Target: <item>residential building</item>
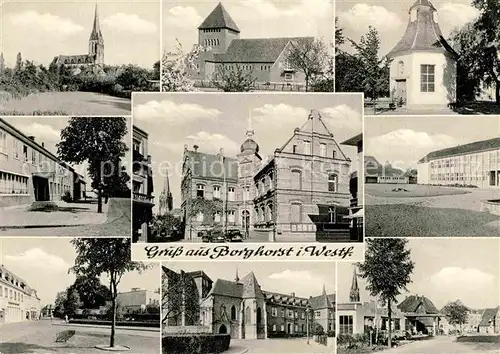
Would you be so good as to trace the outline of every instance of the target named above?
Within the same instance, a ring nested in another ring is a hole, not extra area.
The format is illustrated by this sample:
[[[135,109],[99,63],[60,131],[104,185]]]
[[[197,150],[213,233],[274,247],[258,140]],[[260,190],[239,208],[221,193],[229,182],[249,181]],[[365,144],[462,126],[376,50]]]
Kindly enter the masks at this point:
[[[481,320],[478,326],[478,332],[485,334],[496,334],[500,333],[500,306],[498,307],[485,309],[482,314]]]
[[[226,157],[222,151],[218,154],[201,153],[196,145],[190,151],[185,145],[181,188],[182,208],[186,239],[197,237],[199,233],[217,226],[222,227],[236,227],[250,234],[264,233],[270,241],[293,239],[304,241],[350,241],[350,235],[348,218],[350,201],[349,185],[351,161],[342,151],[317,110],[313,110],[301,128],[296,128],[290,138],[263,164],[259,151],[259,145],[255,142],[253,130],[248,129],[246,137],[236,158]]]
[[[0,324],[4,323],[8,323],[39,320],[42,307],[36,291],[27,284],[24,280],[7,269],[4,265],[0,265]]]
[[[92,67],[102,67],[104,64],[104,41],[100,26],[97,4],[96,3],[95,8],[92,30],[89,38],[88,49],[88,54],[76,55],[59,55],[54,58],[53,62],[57,65],[62,65],[73,68]]]
[[[380,164],[376,158],[372,156],[364,156],[365,172],[365,183],[393,184],[406,184],[410,183],[410,178],[407,172],[397,168],[392,167],[392,166],[388,161],[384,165]]]
[[[133,219],[132,225],[133,229],[133,242],[147,242],[150,233],[150,224],[152,220],[154,203],[153,188],[153,178],[151,164],[151,157],[148,153],[148,133],[134,125],[133,128],[133,175],[132,179],[133,197],[133,205],[132,209]]]
[[[30,204],[36,201],[44,202],[51,201],[59,201],[66,193],[74,200],[82,199],[82,193],[85,189],[83,177],[73,168],[46,149],[43,142],[37,143],[34,136],[27,136],[5,120],[0,117],[0,207],[6,206]]]
[[[364,209],[363,211],[364,199],[364,177],[365,173],[363,155],[363,134],[359,134],[341,143],[341,145],[353,146],[357,147],[356,170],[350,174],[349,189],[351,196],[348,219],[350,219],[350,229],[351,241],[363,241]]]
[[[500,138],[494,138],[486,140],[479,141],[431,152],[419,160],[417,167],[418,171],[417,180],[419,184],[450,185],[471,185],[480,188],[496,188],[500,187]]]
[[[145,289],[136,288],[132,288],[129,292],[122,292],[118,293],[117,298],[118,301],[127,313],[143,312],[146,311],[147,306],[157,306],[159,309],[160,303],[160,293],[157,291],[153,291]]]
[[[390,91],[393,99],[407,106],[438,105],[446,105],[456,101],[456,89],[457,61],[458,55],[445,40],[439,27],[437,10],[429,0],[416,0],[409,10],[409,19],[406,30],[401,39],[387,55],[392,61],[390,65]]]
[[[266,38],[252,38],[248,39],[240,38],[240,29],[220,2],[198,28],[198,45],[206,48],[200,54],[190,74],[194,80],[211,80],[219,70],[240,68],[245,73],[249,73],[255,77],[257,82],[271,85],[280,84],[292,85],[306,83],[304,74],[291,67],[287,57],[294,46],[310,46],[314,42],[314,37]]]
[[[295,294],[284,294],[262,290],[254,273],[250,273],[240,279],[237,272],[234,280],[219,279],[212,281],[203,271],[191,272],[187,273],[182,271],[178,273],[163,266],[164,277],[163,292],[167,294],[167,298],[164,302],[170,306],[163,306],[164,322],[165,326],[188,326],[187,331],[194,331],[212,333],[229,333],[231,338],[244,339],[263,339],[281,336],[285,334],[305,335],[312,333],[313,324],[321,325],[325,333],[332,335],[335,329],[335,294],[327,294],[325,287],[321,295],[307,298],[295,296]],[[198,300],[198,305],[193,303],[194,299]]]

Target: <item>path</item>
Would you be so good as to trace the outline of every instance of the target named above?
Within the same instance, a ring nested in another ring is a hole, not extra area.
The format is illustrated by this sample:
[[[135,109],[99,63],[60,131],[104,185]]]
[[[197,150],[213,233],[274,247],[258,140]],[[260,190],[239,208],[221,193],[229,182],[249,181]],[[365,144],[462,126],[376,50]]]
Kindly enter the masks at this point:
[[[230,348],[249,348],[247,353],[252,354],[286,353],[288,354],[310,354],[333,353],[334,351],[333,345],[329,346],[324,346],[317,343],[311,339],[309,344],[307,344],[305,339],[273,339],[255,340],[247,339],[243,340],[231,339]]]
[[[39,321],[15,323],[0,325],[0,353],[6,354],[15,353],[31,353],[35,354],[58,353],[73,354],[96,353],[103,353],[101,350],[95,349],[95,345],[106,344],[109,342],[109,338],[110,330],[106,328],[100,328],[96,326],[89,328],[71,328],[76,330],[75,336],[69,339],[67,343],[55,343],[56,334],[69,328],[52,324],[49,319]],[[156,354],[160,352],[160,332],[135,331],[125,330],[118,328],[116,330],[116,343],[120,345],[131,347],[131,350],[123,353],[133,353]]]
[[[31,115],[37,111],[55,111],[60,112],[65,115],[114,115],[119,116],[131,114],[131,100],[116,97],[92,92],[45,92],[27,96],[20,99],[13,99],[6,103],[0,107],[0,112],[21,112],[27,115]]]
[[[485,346],[480,343],[459,343],[455,341],[455,337],[449,336],[439,336],[432,339],[417,341],[399,347],[377,352],[377,354],[410,354],[408,353],[417,354],[471,354],[475,353],[486,354],[497,354],[498,350],[490,342]]]

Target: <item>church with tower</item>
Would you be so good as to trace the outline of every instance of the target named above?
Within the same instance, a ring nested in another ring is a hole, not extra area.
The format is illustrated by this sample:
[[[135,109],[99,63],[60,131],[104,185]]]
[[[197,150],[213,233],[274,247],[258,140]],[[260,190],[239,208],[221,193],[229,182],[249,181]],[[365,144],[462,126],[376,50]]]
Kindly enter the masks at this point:
[[[278,242],[295,241],[310,242],[319,241],[350,242],[349,219],[350,194],[349,189],[351,161],[343,152],[317,110],[312,110],[301,127],[294,130],[290,138],[264,160],[261,156],[252,128],[247,129],[246,137],[236,157],[225,156],[223,149],[217,154],[207,154],[196,144],[191,150],[185,145],[181,182],[181,206],[183,223],[185,227],[185,239],[201,238],[205,234],[216,227],[241,230],[245,237]]]
[[[240,38],[240,29],[220,2],[198,27],[198,41],[197,45],[207,49],[201,52],[189,73],[194,80],[211,80],[217,72],[225,68],[232,69],[238,67],[245,73],[251,73],[258,83],[276,83],[301,84],[305,83],[305,75],[290,66],[287,59],[288,54],[294,45],[310,44],[314,41],[313,37],[250,38]]]
[[[439,24],[437,10],[429,0],[418,0],[409,8],[409,18],[406,30],[400,40],[386,56],[391,59],[390,74],[390,89],[391,97],[397,102],[407,106],[430,106],[435,105],[440,106],[455,102],[457,97],[456,89],[458,55],[443,37]]]
[[[59,66],[63,65],[70,68],[79,68],[83,67],[102,68],[104,64],[104,39],[101,31],[99,18],[97,4],[95,6],[93,25],[88,44],[88,54],[74,55],[57,55],[52,62]]]

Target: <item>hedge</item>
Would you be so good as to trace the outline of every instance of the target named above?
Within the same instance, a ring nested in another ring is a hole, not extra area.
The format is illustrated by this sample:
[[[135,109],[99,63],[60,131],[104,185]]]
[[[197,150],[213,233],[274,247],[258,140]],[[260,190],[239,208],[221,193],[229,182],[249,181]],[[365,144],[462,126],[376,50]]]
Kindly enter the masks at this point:
[[[229,349],[231,339],[230,334],[169,334],[163,336],[162,343],[163,353],[174,354],[196,354],[217,353],[221,353]]]
[[[116,321],[116,326],[129,327],[155,327],[160,328],[160,322],[158,321],[152,322],[154,321]],[[111,321],[101,320],[76,319],[70,319],[68,323],[75,324],[87,324],[100,325],[105,326],[105,325],[109,326],[113,323]]]

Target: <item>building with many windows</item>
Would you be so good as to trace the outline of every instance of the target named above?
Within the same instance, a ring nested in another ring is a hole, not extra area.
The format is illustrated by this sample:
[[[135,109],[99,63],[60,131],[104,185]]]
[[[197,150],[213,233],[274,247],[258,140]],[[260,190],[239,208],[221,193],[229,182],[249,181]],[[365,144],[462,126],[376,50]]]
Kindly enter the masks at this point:
[[[37,143],[34,136],[27,136],[20,131],[11,124],[0,118],[0,207],[5,206],[29,204],[35,201],[60,201],[65,194],[69,194],[74,201],[82,198],[82,194],[85,189],[83,177],[73,168],[46,149],[43,142]]]
[[[152,220],[154,203],[153,188],[153,178],[151,166],[151,157],[148,153],[148,133],[134,125],[133,128],[133,161],[132,172],[133,170],[132,182],[133,204],[132,211],[133,223],[132,221],[133,235],[133,242],[147,242],[150,231],[150,224]]]
[[[211,333],[229,333],[231,338],[246,339],[261,339],[291,335],[312,335],[313,325],[322,327],[325,333],[333,336],[335,329],[335,294],[327,294],[325,286],[321,295],[307,298],[297,296],[293,294],[284,294],[262,290],[254,273],[251,272],[240,279],[237,272],[234,280],[219,279],[212,281],[203,271],[189,272],[176,272],[163,266],[163,294],[167,295],[163,302],[162,310],[164,318],[163,322],[166,327],[173,326],[187,326],[186,331],[193,331]]]
[[[121,292],[117,294],[117,300],[127,313],[143,312],[146,311],[147,306],[155,306],[159,308],[160,304],[160,295],[159,291],[152,291],[147,289],[133,288],[127,292]]]
[[[493,138],[431,152],[419,160],[417,168],[418,172],[417,177],[418,184],[453,185],[471,185],[480,188],[496,188],[500,187],[500,138]]]
[[[334,241],[349,241],[349,210],[350,200],[349,185],[351,160],[345,156],[317,110],[313,110],[302,127],[295,129],[292,136],[264,163],[259,153],[259,145],[255,142],[253,130],[247,130],[247,138],[241,146],[240,152],[235,158],[224,156],[223,151],[216,155],[199,152],[196,145],[191,151],[185,146],[181,188],[183,219],[185,223],[185,238],[195,238],[200,231],[210,229],[216,225],[224,227],[237,227],[249,234],[263,233],[271,241],[291,239],[305,241],[325,240]]]
[[[386,56],[392,60],[390,67],[390,90],[392,98],[397,102],[408,106],[429,105],[446,105],[456,100],[456,83],[457,67],[456,63],[458,55],[444,38],[439,27],[437,10],[429,0],[416,0],[409,10],[409,21],[405,32],[400,40]]]
[[[10,271],[2,265],[0,265],[0,324],[4,323],[8,323],[38,320],[40,318],[42,306],[37,294],[36,290],[32,289],[25,281]]]

